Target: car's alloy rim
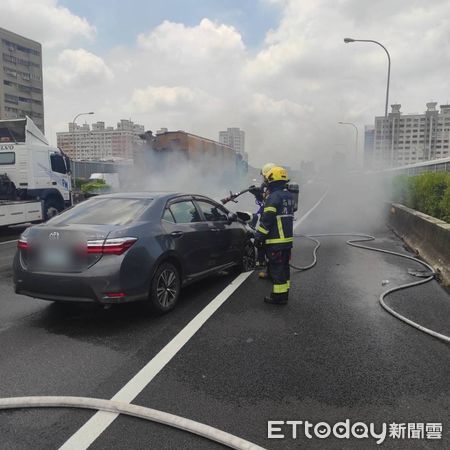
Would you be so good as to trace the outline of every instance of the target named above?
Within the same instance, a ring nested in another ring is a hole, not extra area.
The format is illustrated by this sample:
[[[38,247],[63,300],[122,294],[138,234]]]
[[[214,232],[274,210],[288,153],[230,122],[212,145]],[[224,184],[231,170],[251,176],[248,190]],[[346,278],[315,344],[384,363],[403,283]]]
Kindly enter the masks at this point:
[[[158,279],[156,292],[158,301],[161,306],[166,307],[171,305],[175,301],[177,294],[177,276],[172,270],[166,269],[161,272]]]
[[[255,258],[253,246],[249,244],[247,244],[244,249],[243,260],[243,266],[246,271],[251,270],[254,268],[255,264]]]

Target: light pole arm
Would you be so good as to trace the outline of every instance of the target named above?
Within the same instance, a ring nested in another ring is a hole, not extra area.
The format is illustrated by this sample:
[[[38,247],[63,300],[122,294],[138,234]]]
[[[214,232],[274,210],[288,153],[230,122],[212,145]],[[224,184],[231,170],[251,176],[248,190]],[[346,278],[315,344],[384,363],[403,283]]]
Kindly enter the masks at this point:
[[[81,114],[77,114],[73,119],[72,122],[74,125],[78,117],[82,115],[84,113],[79,113]]]
[[[384,45],[379,42],[375,40],[356,39],[352,39],[351,43],[352,42],[367,42],[376,44],[383,48],[387,56],[388,60],[388,64],[387,83],[386,95],[385,108],[385,118],[387,118],[388,114],[389,92],[390,83],[391,61],[390,55],[387,49]]]

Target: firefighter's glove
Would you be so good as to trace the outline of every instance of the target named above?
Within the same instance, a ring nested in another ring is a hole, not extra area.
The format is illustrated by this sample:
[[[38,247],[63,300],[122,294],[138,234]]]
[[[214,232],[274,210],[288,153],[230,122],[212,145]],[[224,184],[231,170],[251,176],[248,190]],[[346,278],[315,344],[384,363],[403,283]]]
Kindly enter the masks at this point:
[[[250,186],[249,191],[254,196],[257,201],[262,201],[263,199],[263,194],[261,188],[253,185],[254,186]]]
[[[254,244],[255,248],[260,249],[262,249],[263,248],[265,243],[264,239],[263,239],[256,237],[255,236]]]

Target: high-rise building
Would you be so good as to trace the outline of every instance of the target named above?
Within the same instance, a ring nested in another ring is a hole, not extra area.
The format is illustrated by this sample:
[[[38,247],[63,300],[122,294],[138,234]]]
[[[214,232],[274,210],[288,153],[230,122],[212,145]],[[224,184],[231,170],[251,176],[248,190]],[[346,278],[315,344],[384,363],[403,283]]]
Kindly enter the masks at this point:
[[[372,167],[373,163],[374,142],[375,134],[375,129],[373,125],[365,125],[364,142],[364,159],[363,163],[365,168],[369,168]]]
[[[42,69],[42,53],[41,44],[4,29],[0,27],[0,47],[1,51],[0,60],[0,119],[20,118],[29,116],[38,127],[44,133],[44,115]]]
[[[95,123],[91,127],[87,124],[80,125],[69,123],[69,131],[57,133],[57,144],[71,159],[80,160],[98,160],[129,159],[133,159],[133,150],[137,144],[142,146],[143,142],[139,135],[144,133],[144,126],[134,123],[130,120],[122,120],[118,123],[116,128],[109,126],[105,127],[105,123],[100,121]]]
[[[219,142],[232,147],[235,151],[240,153],[245,154],[245,132],[239,128],[227,128],[227,131],[219,131]]]
[[[384,116],[375,118],[374,146],[372,167],[377,169],[411,164],[427,160],[449,157],[450,153],[450,105],[440,105],[440,111],[436,110],[437,102],[426,103],[427,109],[424,113],[404,114],[400,111],[401,105],[397,104],[392,105],[392,110],[389,114],[387,120]]]

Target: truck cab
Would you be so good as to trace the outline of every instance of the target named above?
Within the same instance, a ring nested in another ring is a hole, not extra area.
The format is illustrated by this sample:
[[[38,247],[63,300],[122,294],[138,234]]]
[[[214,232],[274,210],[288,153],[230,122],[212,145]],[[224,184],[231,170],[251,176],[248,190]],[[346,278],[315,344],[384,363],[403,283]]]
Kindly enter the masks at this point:
[[[1,200],[20,201],[37,200],[43,202],[43,215],[46,220],[71,205],[71,185],[70,160],[60,149],[50,146],[46,138],[29,117],[21,119],[0,120],[0,196]]]

